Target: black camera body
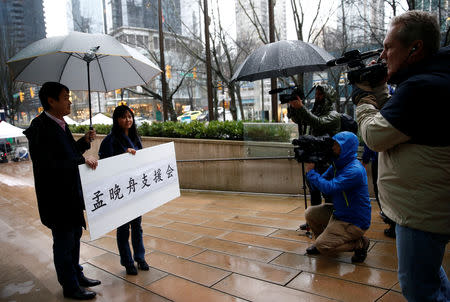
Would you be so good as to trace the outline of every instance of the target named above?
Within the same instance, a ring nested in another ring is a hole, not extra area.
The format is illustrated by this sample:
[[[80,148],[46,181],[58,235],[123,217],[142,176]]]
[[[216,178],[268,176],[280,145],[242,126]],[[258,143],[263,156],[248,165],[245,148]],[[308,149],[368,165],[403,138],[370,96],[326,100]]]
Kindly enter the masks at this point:
[[[332,149],[333,147],[334,141],[331,137],[327,136],[321,136],[317,137],[310,135],[301,135],[298,139],[294,139],[292,142],[293,146],[298,146],[294,148],[294,155],[295,159],[299,162],[309,162],[317,164],[323,164],[330,163],[335,156]]]
[[[304,90],[297,86],[290,86],[288,87],[279,88],[272,90],[269,91],[269,94],[274,94],[278,93],[279,95],[279,99],[281,104],[285,104],[290,102],[296,100],[299,95],[300,99],[304,100],[305,96],[303,91]]]
[[[352,50],[344,53],[343,57],[333,60],[327,62],[327,66],[334,66],[346,64],[349,69],[347,76],[350,83],[351,84],[367,82],[372,86],[374,86],[381,82],[386,77],[387,73],[387,67],[385,63],[382,63],[380,57],[375,65],[367,66],[364,64],[364,60],[374,56],[380,55],[383,49],[379,49],[362,53],[358,50]]]

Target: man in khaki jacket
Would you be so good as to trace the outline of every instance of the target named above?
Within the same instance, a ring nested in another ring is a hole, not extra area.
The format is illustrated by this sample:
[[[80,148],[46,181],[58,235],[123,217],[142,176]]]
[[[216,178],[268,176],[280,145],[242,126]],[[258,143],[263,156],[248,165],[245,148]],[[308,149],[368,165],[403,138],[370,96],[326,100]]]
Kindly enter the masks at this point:
[[[391,219],[396,222],[398,267],[398,275],[403,294],[408,301],[450,301],[450,285],[442,265],[443,256],[450,237],[450,128],[449,116],[450,112],[450,47],[439,48],[439,28],[436,17],[428,13],[419,11],[409,11],[393,19],[384,42],[384,50],[380,57],[387,63],[387,82],[398,85],[395,94],[388,100],[386,84],[374,88],[360,83],[353,86],[352,101],[357,105],[356,114],[362,137],[369,148],[379,152],[379,177],[378,181],[380,200],[384,213]]]

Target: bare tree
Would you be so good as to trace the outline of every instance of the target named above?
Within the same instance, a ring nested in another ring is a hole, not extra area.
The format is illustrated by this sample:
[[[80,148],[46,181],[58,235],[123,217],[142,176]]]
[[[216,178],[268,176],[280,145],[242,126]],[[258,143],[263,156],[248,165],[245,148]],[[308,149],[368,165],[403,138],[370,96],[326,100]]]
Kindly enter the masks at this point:
[[[230,100],[230,111],[234,119],[237,120],[237,106],[239,106],[242,115],[243,111],[242,101],[238,92],[239,88],[239,83],[231,82],[231,78],[239,65],[249,53],[249,43],[244,42],[240,43],[236,41],[224,30],[220,16],[220,7],[216,1],[216,10],[210,15],[212,27],[210,34],[213,78],[215,79],[214,104],[215,119],[217,119],[217,113],[218,97],[217,95],[218,81],[222,82],[222,87],[227,87]],[[199,44],[204,47],[199,48],[193,47],[187,43],[185,39],[174,34],[177,41],[192,58],[197,62],[206,63],[204,51],[205,41],[182,22],[182,24]],[[203,10],[200,0],[199,7]]]

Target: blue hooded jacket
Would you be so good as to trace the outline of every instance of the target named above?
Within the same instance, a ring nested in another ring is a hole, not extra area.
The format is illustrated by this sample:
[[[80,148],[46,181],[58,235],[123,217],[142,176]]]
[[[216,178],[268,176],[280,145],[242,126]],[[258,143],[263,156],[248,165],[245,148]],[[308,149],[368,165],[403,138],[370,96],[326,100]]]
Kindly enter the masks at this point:
[[[340,146],[341,152],[338,158],[334,160],[332,165],[321,175],[317,173],[314,169],[307,173],[307,178],[312,185],[325,194],[332,196],[334,208],[333,214],[337,220],[344,221],[355,225],[364,230],[369,229],[371,218],[371,206],[369,196],[366,171],[357,158],[358,139],[356,135],[347,131],[336,134],[333,138]]]

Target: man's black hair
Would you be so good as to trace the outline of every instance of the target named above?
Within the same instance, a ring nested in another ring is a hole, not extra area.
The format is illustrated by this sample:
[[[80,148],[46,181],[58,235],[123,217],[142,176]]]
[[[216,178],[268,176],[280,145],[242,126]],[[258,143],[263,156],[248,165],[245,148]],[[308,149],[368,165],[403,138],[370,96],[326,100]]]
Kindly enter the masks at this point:
[[[39,98],[44,109],[45,110],[51,109],[50,108],[50,106],[48,102],[48,98],[50,97],[58,101],[59,101],[59,96],[61,92],[63,89],[69,92],[69,88],[64,85],[57,82],[47,82],[45,83],[44,83],[39,91]]]

